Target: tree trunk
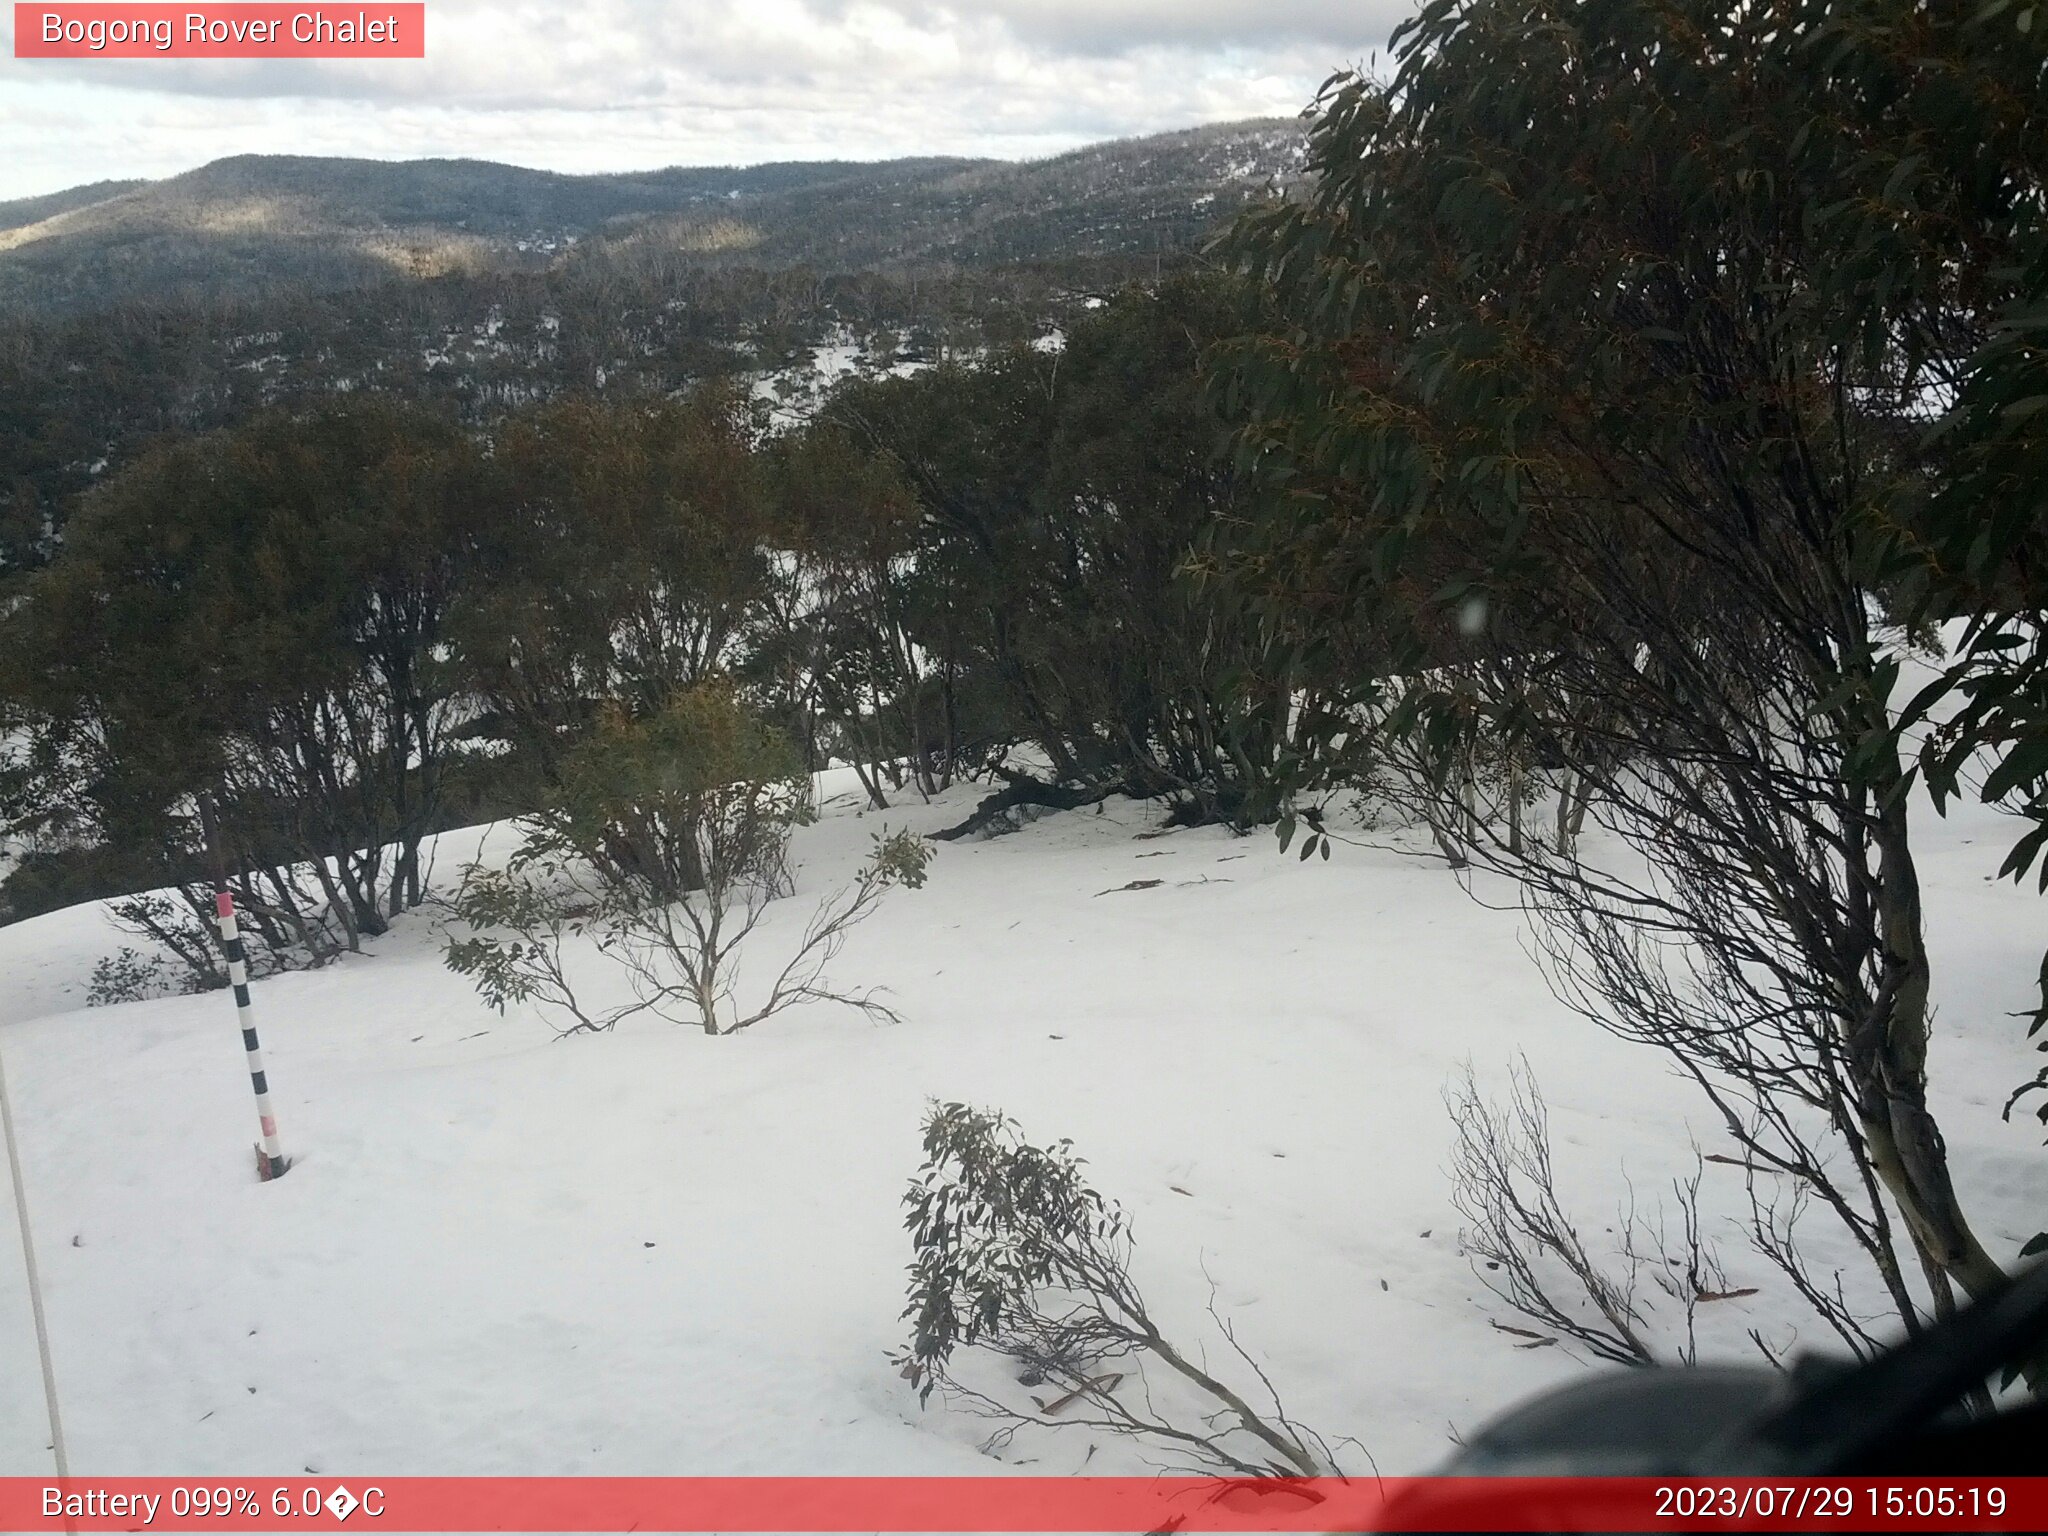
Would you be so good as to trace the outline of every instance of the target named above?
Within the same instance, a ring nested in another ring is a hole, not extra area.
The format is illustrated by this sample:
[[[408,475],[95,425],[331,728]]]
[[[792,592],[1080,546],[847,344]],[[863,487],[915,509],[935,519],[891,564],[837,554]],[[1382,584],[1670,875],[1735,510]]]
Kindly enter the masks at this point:
[[[1974,1298],[1982,1299],[2003,1289],[2009,1278],[1971,1230],[1953,1186],[1944,1141],[1926,1100],[1930,967],[1924,943],[1921,892],[1909,841],[1903,777],[1894,753],[1871,788],[1878,809],[1873,834],[1878,856],[1877,920],[1882,944],[1882,966],[1875,1005],[1853,1028],[1847,1044],[1848,1060],[1873,1166],[1928,1258]]]
[[[872,808],[879,810],[887,810],[891,805],[867,764],[857,754],[851,762],[858,780],[868,795]]]
[[[1520,858],[1523,852],[1522,800],[1524,775],[1519,756],[1511,760],[1507,782],[1509,829],[1509,851],[1511,857]]]

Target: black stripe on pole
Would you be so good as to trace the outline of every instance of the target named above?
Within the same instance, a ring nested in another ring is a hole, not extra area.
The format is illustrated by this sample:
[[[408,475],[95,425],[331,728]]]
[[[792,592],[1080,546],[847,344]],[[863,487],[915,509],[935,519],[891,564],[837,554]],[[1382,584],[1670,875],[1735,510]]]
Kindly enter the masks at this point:
[[[280,1177],[291,1166],[280,1149],[274,1116],[268,1100],[267,1077],[260,1067],[260,1054],[247,982],[247,955],[236,924],[235,905],[212,796],[202,793],[197,798],[203,834],[215,877],[218,927],[234,990],[245,1047],[250,1057],[252,1085],[257,1103],[262,1139],[256,1146],[259,1176],[266,1181]]]

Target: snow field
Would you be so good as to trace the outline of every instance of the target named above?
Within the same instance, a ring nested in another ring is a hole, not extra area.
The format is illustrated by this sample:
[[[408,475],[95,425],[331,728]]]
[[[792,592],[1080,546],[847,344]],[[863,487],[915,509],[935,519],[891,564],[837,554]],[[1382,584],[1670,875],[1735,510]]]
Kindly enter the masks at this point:
[[[1211,1297],[1307,1425],[1358,1440],[1384,1473],[1426,1471],[1461,1431],[1583,1366],[1490,1329],[1449,1205],[1443,1080],[1466,1058],[1496,1088],[1522,1051],[1547,1095],[1565,1199],[1596,1242],[1631,1186],[1646,1205],[1716,1137],[1703,1103],[1650,1052],[1616,1042],[1554,1004],[1521,945],[1520,919],[1475,903],[1439,862],[1353,846],[1303,865],[1263,835],[1157,830],[1157,807],[1122,803],[1041,820],[1013,836],[941,845],[923,891],[893,893],[833,967],[843,982],[889,987],[897,1026],[819,1005],[718,1040],[642,1017],[607,1036],[557,1040],[533,1014],[494,1015],[441,963],[431,917],[415,914],[362,958],[257,984],[257,1013],[292,1174],[269,1187],[253,1179],[255,1118],[231,1005],[222,994],[84,1009],[92,960],[123,942],[91,906],[0,929],[0,1038],[19,1114],[75,1473],[214,1475],[950,1473],[996,1470],[976,1449],[990,1426],[935,1399],[924,1412],[883,1356],[904,1341],[902,1191],[919,1160],[919,1118],[929,1097],[1001,1106],[1036,1140],[1071,1137],[1098,1187],[1132,1214],[1138,1280],[1178,1341],[1234,1365],[1206,1313]],[[1996,1116],[2031,1064],[2020,1023],[2043,942],[2040,898],[1992,881],[2011,823],[1968,809],[1922,834],[1941,1023],[1932,1071],[1966,1204],[2002,1259],[2041,1224],[2039,1127]],[[825,819],[798,834],[799,887],[756,935],[752,976],[764,985],[817,898],[849,879],[883,825],[931,830],[961,819],[984,790],[860,815],[850,773],[831,774]],[[11,1204],[0,1229],[0,1473],[49,1467]],[[1746,1329],[1824,1340],[1731,1230],[1720,1237],[1731,1283],[1763,1293],[1703,1309],[1711,1354],[1751,1358]],[[1019,1436],[1005,1460],[1035,1471],[1145,1471],[1138,1451],[1076,1431]],[[1742,1209],[1739,1175],[1710,1168],[1709,1211]],[[443,875],[479,849],[474,830],[441,840]],[[1808,1245],[1824,1261],[1842,1247],[1814,1215]],[[616,987],[587,952],[580,975]]]

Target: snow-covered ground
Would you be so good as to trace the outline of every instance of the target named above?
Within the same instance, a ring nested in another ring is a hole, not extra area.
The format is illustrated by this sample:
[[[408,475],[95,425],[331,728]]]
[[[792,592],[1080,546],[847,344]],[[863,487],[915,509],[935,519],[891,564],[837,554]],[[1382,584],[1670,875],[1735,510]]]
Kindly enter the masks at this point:
[[[728,1039],[638,1020],[607,1036],[559,1040],[533,1015],[496,1016],[440,964],[430,919],[416,916],[359,960],[258,985],[257,1007],[292,1173],[268,1187],[253,1179],[254,1116],[231,1005],[221,994],[85,1009],[91,963],[121,942],[93,907],[0,929],[0,1037],[20,1116],[74,1470],[90,1473],[902,1473],[986,1471],[980,1420],[916,1398],[890,1367],[908,1255],[899,1206],[928,1097],[1001,1105],[1038,1138],[1068,1137],[1135,1222],[1138,1278],[1174,1332],[1224,1358],[1205,1312],[1211,1296],[1307,1424],[1361,1442],[1385,1472],[1425,1470],[1465,1431],[1527,1392],[1587,1367],[1492,1330],[1448,1204],[1443,1080],[1467,1057],[1491,1085],[1525,1052],[1549,1099],[1566,1197],[1596,1236],[1625,1192],[1651,1198],[1716,1129],[1657,1056],[1611,1040],[1552,1003],[1521,946],[1519,919],[1475,904],[1440,863],[1352,847],[1302,865],[1263,836],[1155,829],[1156,807],[1120,803],[939,850],[924,890],[896,893],[850,943],[834,974],[892,990],[900,1025],[813,1007]],[[2039,1128],[1999,1123],[1998,1104],[2033,1065],[2012,1012],[2029,1002],[2048,904],[1991,879],[2012,825],[1971,810],[1924,829],[1941,1016],[1933,1073],[1964,1195],[1989,1246],[2006,1259],[2038,1225]],[[930,830],[964,816],[979,790],[880,816],[858,813],[845,775],[824,821],[799,834],[800,889],[756,939],[765,958],[799,930],[813,898],[848,878],[884,821]],[[49,1466],[11,1207],[0,1235],[0,1473],[31,1474]],[[1771,1272],[1728,1233],[1729,1281],[1762,1294],[1706,1308],[1717,1353],[1805,1322]],[[1036,1470],[1141,1471],[1135,1451],[1066,1431],[1018,1439],[1006,1456]],[[1709,1205],[1738,1209],[1735,1170],[1710,1168]],[[475,851],[475,833],[446,841],[444,869]]]
[[[849,378],[909,377],[931,366],[929,362],[903,360],[901,352],[907,333],[897,333],[893,344],[886,344],[878,351],[872,350],[847,325],[839,324],[829,327],[824,339],[793,365],[751,374],[749,387],[754,398],[768,405],[771,425],[778,431],[800,426],[816,414],[833,388]],[[976,355],[960,354],[964,361]]]

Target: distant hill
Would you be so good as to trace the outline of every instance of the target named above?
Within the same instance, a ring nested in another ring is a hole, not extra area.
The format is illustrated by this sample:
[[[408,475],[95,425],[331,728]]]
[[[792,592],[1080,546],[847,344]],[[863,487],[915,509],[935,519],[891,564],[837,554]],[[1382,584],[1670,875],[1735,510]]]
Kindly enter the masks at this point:
[[[89,184],[50,194],[9,201],[0,201],[0,231],[10,231],[35,224],[73,210],[113,199],[148,183],[138,180],[115,181],[109,180]]]
[[[340,288],[393,276],[516,270],[647,252],[717,264],[850,271],[893,266],[984,264],[1185,249],[1251,197],[1292,175],[1300,163],[1300,125],[1284,119],[1227,124],[1105,144],[1026,164],[945,158],[672,169],[636,174],[572,176],[470,160],[375,161],[283,156],[235,156],[162,181],[105,183],[0,205],[0,304],[31,312],[85,312],[137,297],[234,301],[288,288]]]
[[[1298,123],[1279,118],[1218,125],[1143,138],[1106,142],[1046,160],[1027,162],[888,162],[731,200],[726,206],[646,221],[609,237],[614,245],[673,245],[730,262],[772,265],[807,264],[827,271],[862,270],[909,264],[982,264],[1186,250],[1250,200],[1298,175],[1303,140]]]

